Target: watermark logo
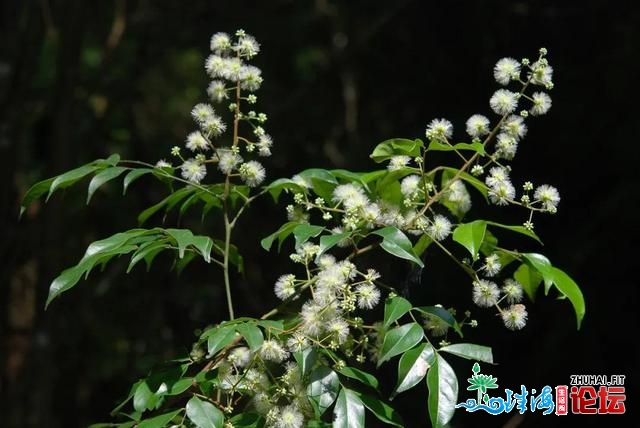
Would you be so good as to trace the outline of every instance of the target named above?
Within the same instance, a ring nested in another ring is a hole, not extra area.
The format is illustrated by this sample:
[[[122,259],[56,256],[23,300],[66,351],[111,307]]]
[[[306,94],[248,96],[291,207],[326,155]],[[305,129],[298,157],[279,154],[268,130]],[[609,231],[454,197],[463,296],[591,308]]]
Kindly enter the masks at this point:
[[[576,414],[621,414],[625,412],[625,400],[624,375],[571,375],[571,389],[568,385],[545,386],[539,391],[521,385],[519,391],[515,392],[510,389],[504,388],[504,397],[497,396],[493,397],[489,395],[489,390],[498,388],[497,378],[480,373],[480,365],[476,362],[472,367],[473,375],[468,379],[469,385],[466,390],[476,392],[476,398],[471,398],[462,403],[457,404],[456,408],[465,408],[467,412],[484,411],[493,415],[510,412],[515,409],[521,414],[527,411],[535,412],[540,409],[544,415],[555,413],[557,415],[566,415],[570,412]]]

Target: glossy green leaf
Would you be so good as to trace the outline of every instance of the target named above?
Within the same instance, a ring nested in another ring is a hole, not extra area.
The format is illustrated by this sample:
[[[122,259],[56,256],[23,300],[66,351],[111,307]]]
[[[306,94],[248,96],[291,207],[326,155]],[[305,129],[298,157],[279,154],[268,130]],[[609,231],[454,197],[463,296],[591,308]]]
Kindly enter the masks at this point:
[[[455,373],[449,364],[440,355],[436,353],[436,359],[427,373],[428,401],[428,408],[432,426],[436,428],[444,427],[450,421],[453,416],[457,402],[458,394],[458,383]]]
[[[51,196],[56,190],[61,189],[68,187],[72,185],[76,182],[88,175],[94,172],[103,168],[99,166],[94,163],[91,163],[74,169],[67,172],[56,177],[51,184],[46,200],[48,200]]]
[[[524,291],[531,301],[535,301],[537,290],[539,286],[542,281],[542,275],[534,268],[525,263],[523,263],[518,267],[514,273],[514,278],[517,282],[521,284]]]
[[[334,409],[333,428],[364,428],[365,425],[364,406],[358,395],[348,389],[343,387],[340,391]]]
[[[388,328],[389,326],[411,310],[412,304],[408,300],[400,296],[396,296],[392,298],[386,299],[385,303],[384,312],[383,325]]]
[[[478,257],[479,250],[484,238],[486,229],[486,222],[482,220],[477,220],[470,223],[464,223],[460,224],[454,229],[452,237],[454,241],[458,242],[466,248],[472,256],[475,261]]]
[[[306,193],[306,189],[293,180],[285,178],[275,180],[265,187],[270,194],[276,204],[279,199],[280,194],[284,191],[290,191],[298,193]]]
[[[337,397],[340,386],[339,379],[336,372],[325,366],[319,366],[312,371],[309,378],[309,383],[307,387],[307,395],[317,415],[320,416],[325,412],[327,408],[331,406]]]
[[[576,315],[577,323],[577,328],[580,329],[581,323],[584,317],[586,311],[584,297],[579,287],[572,278],[563,271],[553,266],[552,271],[554,285],[563,295],[567,297],[573,306]]]
[[[351,236],[351,232],[343,232],[335,234],[327,235],[322,235],[320,238],[320,250],[318,254],[318,257],[325,253],[339,243],[347,239]]]
[[[391,329],[385,334],[379,355],[377,365],[379,367],[385,362],[398,355],[403,353],[412,348],[423,339],[424,334],[422,326],[414,322]]]
[[[300,372],[303,377],[308,375],[314,367],[318,359],[318,352],[314,347],[309,347],[299,351],[293,353],[294,358],[298,364]]]
[[[298,248],[299,247],[313,237],[316,237],[321,234],[325,227],[317,226],[304,223],[297,225],[293,230],[293,234],[295,238],[295,247]]]
[[[88,191],[86,203],[89,203],[93,195],[99,187],[111,180],[116,178],[120,175],[127,170],[127,168],[121,167],[116,166],[103,170],[94,176],[90,182],[88,187]]]
[[[186,409],[186,414],[189,420],[198,428],[223,428],[224,420],[224,413],[215,406],[209,402],[202,400],[195,396],[194,396],[187,402]]]
[[[461,337],[463,337],[463,333],[458,323],[450,312],[441,306],[428,306],[416,307],[415,310],[438,318],[442,321],[450,326]]]
[[[297,222],[287,222],[280,227],[277,231],[262,239],[261,241],[261,245],[265,250],[269,251],[273,243],[277,239],[278,241],[278,251],[280,250],[282,242],[291,234],[296,227],[303,223]]]
[[[425,377],[427,372],[435,358],[433,347],[428,343],[423,343],[405,352],[401,357],[398,363],[398,382],[390,398],[391,400],[398,394],[412,388],[417,384]]]
[[[384,237],[381,246],[385,251],[397,257],[411,261],[421,267],[424,267],[424,264],[420,258],[415,255],[412,244],[405,234],[397,228],[393,226],[388,226],[370,233]]]
[[[481,361],[493,364],[493,360],[492,349],[489,347],[467,343],[457,343],[446,346],[440,348],[439,351],[442,351],[450,353],[466,359],[477,361]]]
[[[458,143],[454,145],[443,143],[435,140],[431,140],[429,144],[427,151],[465,151],[472,151],[478,153],[483,156],[486,155],[483,144],[479,142],[470,143]]]
[[[245,322],[247,323],[242,323],[235,326],[237,332],[242,335],[249,347],[253,351],[255,351],[261,347],[264,341],[264,337],[262,332],[260,328],[253,322]]]
[[[166,395],[172,396],[179,395],[186,391],[193,386],[194,382],[193,378],[184,378],[178,380],[170,385],[168,385],[168,390]]]
[[[135,245],[124,245],[117,248],[99,253],[83,259],[79,264],[63,271],[59,276],[54,279],[49,288],[49,292],[47,300],[45,304],[45,309],[57,297],[77,284],[83,276],[87,276],[94,266],[98,264],[105,263],[114,256],[129,253],[139,248]]]
[[[528,264],[532,268],[536,270],[542,277],[545,284],[545,295],[549,290],[553,282],[553,267],[550,262],[548,258],[543,255],[535,253],[523,253],[524,262]]]
[[[490,221],[486,221],[487,224],[493,226],[504,229],[508,230],[524,235],[533,239],[542,244],[542,242],[538,236],[532,231],[522,226],[516,225],[506,225]]]
[[[235,329],[231,326],[222,326],[211,332],[207,339],[208,357],[212,357],[219,351],[234,341],[236,337],[236,333]]]
[[[354,394],[358,396],[366,408],[370,411],[381,421],[387,424],[403,428],[404,424],[400,415],[391,406],[377,398],[357,391],[353,391]]]
[[[330,201],[332,198],[332,192],[338,184],[338,182],[334,176],[328,171],[324,169],[313,168],[302,171],[298,175],[310,182],[315,193],[326,201]]]
[[[53,177],[48,179],[41,181],[35,184],[29,188],[22,199],[21,203],[19,216],[21,217],[24,213],[27,207],[43,195],[48,192],[52,184],[56,177]]]
[[[141,212],[138,216],[138,223],[141,225],[145,223],[152,216],[164,208],[166,213],[170,211],[175,206],[180,202],[194,193],[197,189],[193,187],[184,187],[172,193],[163,200]]]
[[[144,175],[151,173],[154,169],[146,168],[134,168],[136,169],[131,169],[129,173],[124,177],[123,184],[123,195],[126,193],[130,185],[139,178]]]
[[[378,381],[375,376],[366,372],[353,367],[346,366],[336,371],[342,375],[360,382],[363,384],[375,389],[379,388],[378,387]]]
[[[129,273],[133,268],[136,264],[143,260],[145,260],[147,264],[147,270],[149,270],[151,263],[157,254],[166,249],[171,248],[168,242],[169,240],[165,238],[160,240],[150,241],[140,246],[132,256],[131,260],[127,268],[126,272]]]
[[[182,412],[182,408],[174,411],[162,414],[149,419],[143,420],[137,425],[137,428],[163,428],[167,426],[176,416]]]
[[[403,155],[414,157],[419,156],[424,145],[419,139],[413,140],[399,138],[395,138],[384,141],[376,146],[370,156],[376,163],[380,163],[389,159],[394,156]]]
[[[161,404],[163,397],[151,389],[147,381],[140,382],[137,388],[133,397],[133,405],[135,410],[141,412],[148,410],[153,410],[158,408]]]

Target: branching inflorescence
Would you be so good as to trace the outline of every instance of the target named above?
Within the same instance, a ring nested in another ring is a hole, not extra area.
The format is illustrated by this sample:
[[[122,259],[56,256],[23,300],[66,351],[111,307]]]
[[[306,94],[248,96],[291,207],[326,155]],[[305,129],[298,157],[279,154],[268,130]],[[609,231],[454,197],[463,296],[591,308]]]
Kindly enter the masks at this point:
[[[361,255],[397,257],[422,269],[425,253],[442,252],[468,275],[467,298],[480,308],[495,308],[508,330],[524,329],[528,315],[523,299],[533,299],[541,283],[548,294],[552,286],[572,303],[580,325],[585,304],[577,284],[543,255],[502,248],[494,231],[507,231],[529,240],[540,241],[533,231],[533,213],[555,213],[561,196],[553,186],[525,181],[518,191],[512,180],[511,162],[527,132],[526,119],[546,114],[551,106],[552,69],[542,48],[536,61],[502,58],[492,70],[496,81],[504,87],[495,91],[488,102],[495,119],[475,113],[465,122],[466,142],[455,142],[453,123],[445,119],[432,119],[425,131],[426,143],[419,139],[394,138],[376,145],[370,157],[377,163],[386,163],[386,168],[360,173],[344,170],[307,169],[290,178],[280,178],[264,186],[265,169],[257,159],[271,155],[272,140],[263,127],[268,117],[251,109],[263,80],[259,69],[248,63],[261,49],[256,39],[241,30],[233,35],[214,33],[205,67],[212,80],[206,91],[210,102],[196,104],[190,113],[198,129],[186,135],[185,148],[173,147],[171,153],[180,163],[177,169],[163,159],[154,165],[112,157],[96,161],[31,187],[22,206],[95,173],[89,187],[89,199],[98,187],[126,172],[124,189],[144,174],[185,186],[171,190],[168,197],[141,213],[137,220],[143,224],[160,211],[180,207],[180,214],[201,203],[203,216],[218,213],[224,225],[225,237],[196,236],[187,229],[136,228],[93,243],[78,265],[65,271],[52,283],[48,303],[73,286],[97,264],[105,264],[116,255],[131,254],[130,269],[143,259],[149,266],[160,251],[175,251],[179,270],[197,255],[221,267],[230,318],[202,331],[187,358],[179,361],[172,372],[153,373],[135,384],[128,399],[113,412],[115,416],[130,398],[133,402],[133,425],[144,426],[186,426],[299,428],[314,420],[315,426],[365,427],[365,408],[382,422],[401,427],[402,419],[386,401],[375,376],[367,371],[398,357],[398,381],[389,398],[412,388],[425,378],[430,392],[429,413],[433,426],[444,426],[452,417],[457,395],[457,379],[443,356],[447,353],[492,363],[491,348],[467,343],[452,343],[462,337],[462,328],[479,326],[468,310],[460,319],[455,309],[440,305],[418,306],[395,293],[401,284],[382,280],[378,268],[358,265]],[[233,264],[242,273],[242,260],[231,240],[236,222],[255,198],[268,193],[277,201],[285,193],[292,198],[286,207],[287,223],[260,242],[266,250],[294,237],[291,272],[279,275],[273,290],[282,303],[259,318],[235,318],[230,271]],[[472,217],[472,204],[479,200],[495,206],[518,206],[529,212],[521,226]],[[433,164],[439,155],[452,157],[449,163]],[[384,304],[382,319],[375,309]],[[225,122],[224,114],[231,114],[231,122]]]

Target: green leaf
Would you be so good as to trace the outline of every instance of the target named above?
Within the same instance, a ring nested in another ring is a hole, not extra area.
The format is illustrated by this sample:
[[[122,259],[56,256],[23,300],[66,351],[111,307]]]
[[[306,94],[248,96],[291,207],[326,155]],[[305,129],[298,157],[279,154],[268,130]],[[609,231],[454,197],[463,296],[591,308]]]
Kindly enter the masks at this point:
[[[116,178],[128,169],[127,168],[115,166],[104,170],[95,175],[89,183],[86,204],[90,204],[89,203],[93,195],[98,188],[109,181]]]
[[[49,191],[51,185],[55,179],[55,177],[53,177],[39,182],[30,187],[24,196],[21,203],[19,217],[22,217],[26,208],[30,205],[36,200]]]
[[[467,343],[458,343],[442,347],[438,350],[453,354],[466,359],[477,361],[481,361],[493,364],[493,360],[492,349],[489,347]]]
[[[470,223],[463,223],[458,225],[453,232],[453,240],[464,246],[472,256],[475,261],[478,257],[479,250],[485,235],[486,227],[486,222],[482,220],[477,220]]]
[[[303,377],[307,376],[314,367],[318,359],[318,354],[317,350],[312,347],[308,347],[300,351],[292,353],[298,365],[300,372]]]
[[[242,335],[252,351],[259,349],[264,341],[264,337],[262,332],[258,326],[253,322],[247,322],[236,325],[235,329],[238,333]]]
[[[384,313],[383,326],[388,327],[393,323],[404,315],[412,309],[412,305],[409,301],[402,297],[396,296],[385,301]]]
[[[194,382],[193,378],[184,378],[180,379],[168,386],[168,391],[165,395],[173,396],[181,394],[193,386]]]
[[[186,414],[190,421],[198,428],[222,428],[224,423],[224,413],[211,403],[201,400],[194,395],[188,402],[186,406]]]
[[[370,156],[376,163],[380,163],[391,158],[392,156],[403,155],[414,157],[419,156],[424,145],[420,139],[412,140],[399,138],[395,138],[384,141],[376,146]]]
[[[487,187],[484,183],[473,176],[465,172],[460,172],[458,169],[449,167],[443,167],[443,176],[442,180],[444,184],[445,183],[457,176],[457,177],[470,185],[480,192],[486,201],[488,201],[488,192]]]
[[[162,400],[162,396],[157,394],[151,390],[149,385],[146,380],[139,383],[137,388],[133,397],[133,405],[135,410],[140,412],[144,412],[146,410],[153,410],[157,408],[161,405]]]
[[[166,249],[170,248],[167,238],[159,240],[151,241],[146,243],[140,246],[137,251],[133,254],[130,262],[127,268],[126,273],[130,272],[136,264],[142,260],[145,260],[147,264],[147,270],[149,270],[152,262],[156,255],[162,251]]]
[[[354,394],[358,396],[367,409],[368,409],[381,421],[397,427],[403,427],[404,425],[401,417],[392,407],[375,397],[361,393],[357,391],[353,391]]]
[[[150,217],[159,211],[163,208],[165,208],[165,213],[167,213],[176,205],[181,201],[189,196],[197,190],[195,187],[184,187],[172,193],[164,199],[156,204],[146,209],[138,215],[138,223],[141,225],[145,223]]]
[[[334,410],[333,428],[364,428],[364,423],[365,419],[364,414],[364,406],[357,394],[350,390],[343,387],[338,396]]]
[[[295,238],[295,247],[297,248],[309,240],[310,238],[315,237],[322,233],[324,231],[324,227],[318,226],[302,223],[297,226],[293,229],[293,233]]]
[[[307,376],[315,365],[318,359],[318,354],[317,350],[312,347],[308,347],[300,351],[292,353],[298,365],[300,372],[303,377]]]
[[[484,148],[484,146],[481,142],[467,143],[458,143],[454,145],[443,143],[436,140],[432,140],[429,144],[427,151],[452,151],[456,150],[458,151],[465,150],[472,151],[478,153],[483,156],[486,155]]]
[[[524,235],[533,239],[542,244],[542,242],[538,236],[532,231],[522,226],[516,225],[506,225],[490,221],[486,221],[487,224],[493,226],[508,230]]]
[[[420,258],[415,255],[411,242],[404,233],[394,226],[388,226],[370,233],[384,237],[381,246],[385,251],[397,257],[411,261],[421,267],[424,267],[424,264]]]
[[[463,337],[463,333],[459,325],[451,313],[447,310],[441,306],[432,306],[426,306],[413,308],[421,312],[438,318],[447,324],[457,332],[460,337]]]
[[[523,289],[531,301],[535,301],[535,297],[539,286],[542,280],[542,277],[536,269],[531,267],[528,264],[524,263],[518,267],[514,273],[514,278],[517,282],[521,284]]]
[[[149,419],[143,420],[137,425],[137,428],[164,428],[170,422],[179,414],[182,412],[182,408],[174,411],[162,414]]]
[[[153,169],[147,168],[136,168],[131,170],[125,177],[123,181],[123,195],[125,195],[130,185],[136,180],[142,176],[153,172]]]
[[[398,363],[398,382],[390,398],[391,400],[398,394],[412,388],[417,384],[425,377],[427,372],[435,358],[434,349],[429,343],[422,343],[416,347],[405,352],[400,359]]]
[[[77,284],[82,277],[87,275],[97,263],[105,263],[114,256],[128,253],[137,249],[137,245],[124,245],[111,250],[101,252],[85,258],[75,266],[64,270],[59,276],[54,279],[49,288],[49,292],[47,300],[45,304],[46,309],[52,301],[62,293],[68,290]]]
[[[215,329],[207,338],[208,357],[212,357],[219,351],[228,345],[233,342],[236,336],[236,330],[231,326],[224,326],[217,329]]]
[[[353,367],[346,366],[336,371],[344,376],[357,380],[365,385],[370,386],[371,388],[378,389],[378,381],[375,376],[363,371]]]
[[[70,186],[81,179],[90,174],[102,168],[94,163],[90,163],[92,164],[87,164],[69,171],[56,177],[51,184],[46,200],[48,200],[50,197],[56,190],[65,188]]]
[[[377,366],[379,367],[386,361],[412,348],[421,341],[424,335],[423,328],[418,323],[412,322],[389,330],[385,335],[378,359]]]
[[[554,280],[553,267],[548,258],[543,255],[535,253],[523,253],[522,255],[526,264],[530,267],[536,270],[542,277],[544,281],[545,285],[545,295],[549,290]]]
[[[349,238],[351,236],[351,232],[344,232],[335,234],[328,235],[324,235],[320,237],[320,250],[318,254],[318,257],[325,253],[330,249],[342,241]]]
[[[306,193],[306,189],[291,179],[282,178],[274,181],[267,185],[265,189],[270,193],[275,203],[277,203],[280,195],[282,191],[292,191],[298,193]]]
[[[238,414],[228,420],[234,428],[262,428],[265,424],[264,419],[260,414],[254,413],[243,412],[243,413]]]
[[[186,229],[166,229],[167,234],[175,240],[178,247],[179,258],[183,258],[185,253],[186,248],[193,242],[194,235],[190,230]]]
[[[415,256],[421,257],[422,255],[426,250],[433,242],[433,240],[426,234],[422,234],[416,243],[413,247],[413,252],[417,255]]]
[[[427,374],[428,400],[428,406],[431,423],[434,428],[444,427],[451,419],[454,413],[458,395],[458,385],[455,373],[449,364],[440,355],[436,353],[436,359]]]
[[[316,368],[311,372],[307,389],[307,395],[317,415],[320,416],[325,412],[327,408],[331,406],[337,397],[340,386],[339,379],[337,373],[324,365]]]
[[[292,233],[295,228],[301,224],[300,222],[295,221],[291,222],[288,222],[282,225],[277,231],[266,237],[261,240],[261,245],[265,250],[269,251],[274,241],[278,238],[278,251],[280,250],[282,242]]]
[[[580,329],[581,323],[584,317],[586,311],[584,299],[583,295],[579,287],[570,276],[563,271],[553,266],[552,271],[554,285],[563,295],[567,297],[573,306],[576,315],[577,323],[577,328]]]
[[[332,193],[334,189],[339,183],[336,179],[329,171],[324,169],[313,168],[302,171],[298,175],[311,183],[315,193],[326,201],[330,201],[332,198]]]

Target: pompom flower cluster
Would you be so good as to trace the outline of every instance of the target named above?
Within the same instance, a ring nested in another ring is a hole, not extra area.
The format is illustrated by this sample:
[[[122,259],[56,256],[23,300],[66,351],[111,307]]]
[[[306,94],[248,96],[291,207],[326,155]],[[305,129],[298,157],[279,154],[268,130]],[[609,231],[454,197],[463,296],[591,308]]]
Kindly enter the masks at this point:
[[[183,179],[199,185],[206,176],[210,165],[217,165],[217,169],[228,178],[237,177],[249,187],[256,187],[264,181],[266,174],[263,165],[258,160],[244,160],[251,154],[256,154],[260,157],[270,156],[273,143],[271,136],[267,134],[263,126],[267,119],[266,115],[246,108],[258,102],[255,93],[263,82],[260,69],[247,63],[260,52],[260,46],[256,39],[242,30],[238,30],[233,37],[226,33],[218,32],[211,37],[210,45],[211,53],[205,61],[205,69],[211,80],[206,92],[210,101],[199,103],[192,108],[191,115],[197,128],[186,136],[185,147],[189,154],[183,157],[181,149],[177,146],[172,149],[172,154],[182,162],[179,168]],[[229,111],[233,113],[232,124],[233,133],[230,143],[216,143],[216,139],[221,139],[230,126],[223,119],[221,113],[225,109],[217,110],[212,103],[219,105],[226,102]],[[250,137],[239,133],[241,123],[246,123],[251,132]],[[172,166],[165,161],[161,161],[155,166],[164,168]]]

